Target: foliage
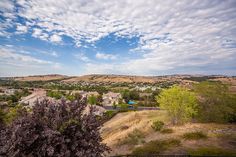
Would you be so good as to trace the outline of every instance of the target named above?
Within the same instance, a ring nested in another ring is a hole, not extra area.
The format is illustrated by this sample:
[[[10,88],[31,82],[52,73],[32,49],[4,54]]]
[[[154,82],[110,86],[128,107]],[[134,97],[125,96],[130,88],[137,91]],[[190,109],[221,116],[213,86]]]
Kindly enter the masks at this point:
[[[65,96],[67,100],[72,101],[76,100],[76,97],[73,95],[69,94]]]
[[[112,106],[115,110],[117,108],[117,104],[114,102],[113,102]]]
[[[125,103],[119,105],[120,107],[120,111],[123,112],[128,111],[128,104],[123,104]]]
[[[164,122],[160,121],[154,121],[152,125],[152,127],[155,131],[159,131],[163,128],[164,124]]]
[[[183,137],[185,140],[195,140],[206,139],[207,138],[207,134],[206,136],[203,132],[199,131],[196,131],[198,132],[194,132],[186,133],[184,134]]]
[[[1,129],[4,125],[4,119],[5,115],[4,111],[0,108],[0,131]]]
[[[202,76],[198,77],[194,76],[196,77],[188,77],[183,79],[188,80],[199,82],[206,81],[212,79],[216,78],[215,77],[209,76]]]
[[[156,96],[157,101],[159,102],[160,106],[162,109],[166,109],[168,112],[170,117],[173,124],[181,124],[188,121],[194,116],[197,114],[197,101],[196,97],[194,93],[187,90],[187,89],[177,86],[173,86],[172,88],[166,89],[163,90],[157,98]]]
[[[231,150],[227,150],[220,148],[215,147],[211,147],[207,146],[209,147],[202,147],[195,149],[190,149],[188,150],[188,154],[194,156],[236,156],[236,152]]]
[[[7,112],[7,114],[6,112],[3,119],[4,121],[4,123],[8,125],[12,123],[12,121],[15,121],[13,120],[19,116],[19,110],[22,110],[23,106],[21,105],[17,105],[14,107],[10,107]]]
[[[99,131],[101,124],[96,118],[96,115],[93,114],[95,109],[94,107],[90,107],[90,111],[84,115],[84,111],[86,106],[86,100],[80,100],[72,102],[68,102],[63,101],[59,104],[55,104],[46,100],[36,103],[31,112],[26,112],[25,110],[21,110],[20,116],[11,123],[11,125],[4,127],[4,129],[0,130],[1,135],[0,136],[0,156],[9,156],[13,157],[20,156],[49,156],[58,157],[65,156],[65,157],[76,156],[80,157],[87,156],[102,156],[103,153],[108,150],[108,147],[101,143],[102,139],[100,135]]]
[[[59,91],[55,91],[49,90],[51,91],[47,91],[47,96],[57,99],[61,99],[64,95],[65,94]]]
[[[174,132],[173,129],[169,128],[164,128],[166,129],[162,129],[160,132],[164,134],[170,134]]]
[[[16,91],[15,91],[13,95],[7,95],[3,94],[5,95],[0,95],[0,101],[4,101],[9,103],[7,104],[10,105],[10,106],[17,103],[21,98],[22,97],[29,95],[31,93],[27,90],[29,89],[22,89],[24,90]]]
[[[127,104],[129,101],[130,100],[139,100],[139,92],[138,92],[134,90],[130,91],[128,90],[124,90],[122,93],[122,97],[125,101]]]
[[[140,147],[135,148],[132,153],[132,155],[143,156],[155,155],[159,154],[164,151],[168,149],[168,148],[175,147],[180,145],[180,141],[176,139],[167,139],[169,140],[157,141],[159,140],[149,142]]]
[[[128,134],[128,135],[123,141],[119,142],[119,145],[123,145],[127,144],[128,145],[137,145],[141,140],[142,138],[143,140],[144,136],[142,132],[140,130],[136,129],[133,131],[133,132]]]
[[[229,86],[223,84],[219,82],[202,82],[194,86],[194,90],[198,95],[200,98],[200,103],[199,101],[200,106],[200,110],[198,118],[201,122],[218,122],[222,123],[229,122],[236,122],[236,95],[229,92]]]
[[[88,98],[88,103],[92,105],[95,105],[97,102],[97,97],[94,95],[90,95]]]
[[[107,112],[106,110],[103,114],[105,119],[108,120],[115,116],[118,112],[117,111],[109,110]]]
[[[103,99],[102,94],[99,94],[97,97],[96,105],[101,106],[102,106]]]

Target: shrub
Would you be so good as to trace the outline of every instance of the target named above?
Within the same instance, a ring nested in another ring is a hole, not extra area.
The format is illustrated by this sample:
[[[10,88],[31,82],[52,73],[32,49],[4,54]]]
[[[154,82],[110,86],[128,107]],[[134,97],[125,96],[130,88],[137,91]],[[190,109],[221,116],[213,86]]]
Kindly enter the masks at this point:
[[[165,89],[161,92],[159,96],[157,97],[156,98],[162,109],[166,109],[167,110],[173,124],[182,124],[186,122],[191,120],[197,113],[198,108],[197,101],[195,94],[196,93],[191,92],[188,90],[184,88],[178,86],[174,86],[168,89]]]
[[[13,120],[14,122],[14,119],[18,117],[20,112],[19,111],[23,109],[22,105],[17,105],[13,107],[10,107],[8,110],[8,112],[6,112],[4,118],[3,117],[4,123],[8,125],[12,123]]]
[[[200,111],[198,117],[197,117],[199,121],[204,122],[214,122],[223,123],[232,122],[236,122],[236,95],[231,93],[230,93],[228,85],[223,84],[219,82],[211,82],[205,81],[207,82],[202,82],[194,86],[194,90],[201,99],[199,101],[199,107]]]
[[[152,125],[152,128],[156,131],[160,131],[164,126],[164,122],[160,121],[154,121]]]
[[[120,111],[123,112],[129,111],[128,110],[128,104],[120,104]]]
[[[139,156],[139,155],[143,156],[147,156],[152,155],[159,154],[164,151],[168,149],[169,148],[179,146],[181,142],[179,140],[175,139],[170,139],[168,140],[158,141],[158,140],[156,141],[152,141],[144,144],[143,146],[135,148],[132,153],[132,155],[136,155]]]
[[[236,156],[236,152],[231,150],[226,150],[221,148],[213,147],[199,147],[201,148],[194,149],[190,149],[188,150],[188,154],[192,156]]]
[[[160,132],[164,134],[170,134],[174,132],[173,129],[169,128],[164,128],[166,129],[162,129]]]
[[[92,95],[88,97],[88,103],[92,105],[95,105],[97,102],[97,97],[94,95]]]
[[[118,112],[117,111],[109,110],[107,112],[106,110],[103,114],[106,120],[108,120],[115,116]]]
[[[137,145],[141,140],[142,138],[143,140],[144,136],[142,132],[140,130],[136,129],[131,133],[129,134],[128,135],[123,141],[119,142],[119,145],[126,145],[124,144],[133,145]]]
[[[72,102],[68,102],[63,101],[59,104],[52,103],[45,99],[44,101],[36,103],[31,112],[27,112],[26,110],[21,110],[20,116],[16,119],[9,125],[0,130],[0,156],[38,156],[59,157],[63,156],[67,157],[72,156],[78,157],[89,156],[102,156],[103,153],[108,150],[108,147],[101,143],[102,139],[100,135],[99,131],[101,124],[100,122],[96,120],[96,115],[94,115],[95,108],[90,106],[90,110],[85,115],[86,100],[80,100]]]
[[[206,139],[207,138],[207,134],[206,136],[203,132],[200,131],[195,132],[185,133],[183,136],[184,139],[189,140],[193,140]]]

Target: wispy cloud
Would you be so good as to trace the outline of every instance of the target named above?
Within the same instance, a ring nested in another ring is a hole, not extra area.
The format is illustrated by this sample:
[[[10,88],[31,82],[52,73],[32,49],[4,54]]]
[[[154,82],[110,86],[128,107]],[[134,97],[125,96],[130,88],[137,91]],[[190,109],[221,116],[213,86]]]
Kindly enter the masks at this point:
[[[80,60],[84,62],[88,62],[91,60],[83,53],[78,53],[74,54],[74,56],[75,58]]]
[[[50,36],[49,40],[52,42],[59,43],[63,40],[62,39],[59,35],[55,34],[51,36]]]
[[[109,54],[105,53],[101,53],[97,52],[96,55],[97,60],[98,59],[111,60],[117,59],[117,55]]]
[[[16,52],[12,49],[8,48],[0,47],[0,57],[1,55],[0,62],[0,72],[1,76],[5,76],[8,75],[13,76],[23,74],[29,74],[30,70],[32,74],[33,73],[38,72],[41,70],[45,72],[52,71],[61,67],[61,64],[56,62],[54,62],[47,60],[39,59],[29,55],[30,54],[25,54]],[[9,70],[10,68],[10,72]]]
[[[138,37],[138,46],[130,51],[141,54],[139,58],[131,58],[127,60],[121,60],[120,63],[112,63],[108,64],[103,62],[86,64],[86,68],[89,72],[94,68],[102,72],[115,71],[118,73],[132,72],[140,74],[157,74],[162,71],[173,72],[177,72],[184,69],[196,69],[201,68],[208,72],[207,67],[211,67],[215,66],[216,71],[225,65],[231,69],[235,67],[235,63],[231,62],[236,58],[236,4],[235,0],[213,0],[215,1],[207,0],[203,1],[199,0],[195,0],[191,1],[185,0],[178,1],[172,0],[159,1],[155,0],[145,1],[147,0],[117,0],[113,1],[107,0],[93,0],[89,1],[77,0],[62,0],[58,1],[52,0],[45,0],[42,4],[42,0],[27,1],[22,0],[15,2],[20,6],[16,13],[13,2],[0,2],[0,8],[3,9],[3,15],[7,20],[1,23],[0,30],[0,36],[8,33],[6,30],[16,25],[13,21],[16,15],[28,21],[16,27],[17,32],[24,33],[29,33],[29,29],[33,30],[31,35],[36,38],[57,44],[63,42],[63,36],[70,37],[73,41],[75,46],[79,47],[84,44],[94,44],[103,38],[112,34],[118,37],[127,38]],[[102,60],[116,59],[118,57],[111,54],[103,53],[96,53],[96,58]],[[74,56],[84,62],[90,62],[92,60],[83,53],[79,53]]]

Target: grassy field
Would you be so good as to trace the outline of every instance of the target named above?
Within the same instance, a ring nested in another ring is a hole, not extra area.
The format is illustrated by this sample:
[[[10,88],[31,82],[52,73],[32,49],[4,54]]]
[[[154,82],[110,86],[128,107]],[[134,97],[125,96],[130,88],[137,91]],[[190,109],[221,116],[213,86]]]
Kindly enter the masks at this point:
[[[174,126],[170,123],[165,111],[138,111],[134,112],[130,112],[120,113],[104,124],[101,130],[103,142],[107,144],[112,150],[107,156],[133,154],[137,153],[154,152],[158,154],[190,154],[223,155],[227,155],[231,154],[236,153],[236,125],[230,124],[200,123],[189,123],[184,125],[178,126]],[[152,128],[153,122],[160,121],[164,122],[164,126],[162,130],[156,131]],[[163,144],[164,142],[163,149],[160,149],[158,145]]]

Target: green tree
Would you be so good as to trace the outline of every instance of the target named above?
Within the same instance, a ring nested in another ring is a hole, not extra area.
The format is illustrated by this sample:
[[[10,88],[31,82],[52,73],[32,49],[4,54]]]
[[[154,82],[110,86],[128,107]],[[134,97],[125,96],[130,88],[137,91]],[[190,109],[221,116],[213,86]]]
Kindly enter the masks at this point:
[[[199,115],[198,117],[200,121],[205,122],[218,122],[222,123],[229,122],[235,122],[236,120],[236,95],[229,92],[229,86],[221,83],[219,82],[213,82],[205,81],[198,84],[195,84],[194,89],[194,90],[197,94],[199,98],[199,105],[200,110]]]
[[[113,102],[112,106],[115,110],[117,108],[117,104],[114,102]]]
[[[88,103],[92,105],[95,105],[97,102],[97,97],[94,95],[92,95],[88,97]]]
[[[128,103],[128,102],[131,98],[130,99],[130,94],[129,90],[125,90],[122,92],[122,96],[126,103]]]
[[[102,106],[103,99],[102,94],[99,94],[97,97],[96,105],[101,106]]]
[[[174,86],[168,89],[164,89],[163,91],[161,91],[160,95],[156,97],[157,101],[162,109],[166,109],[167,110],[173,124],[182,124],[185,122],[189,121],[193,116],[197,114],[198,107],[197,100],[195,94],[196,93],[191,92],[184,88],[178,86]]]
[[[128,104],[123,104],[125,103],[119,105],[120,107],[120,111],[124,112],[127,111],[128,111]]]

